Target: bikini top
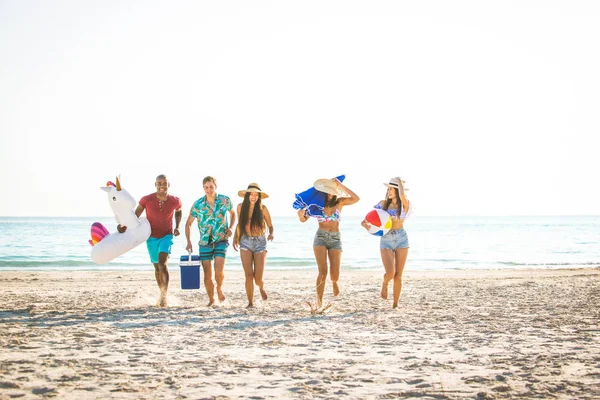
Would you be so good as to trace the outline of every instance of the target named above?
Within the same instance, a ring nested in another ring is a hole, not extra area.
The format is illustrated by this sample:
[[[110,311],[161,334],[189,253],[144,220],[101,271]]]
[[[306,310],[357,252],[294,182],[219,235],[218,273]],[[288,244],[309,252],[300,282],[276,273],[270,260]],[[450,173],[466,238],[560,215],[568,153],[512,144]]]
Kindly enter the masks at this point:
[[[390,214],[393,219],[400,219],[404,220],[405,219],[410,215],[412,210],[411,203],[409,202],[408,212],[405,212],[404,207],[401,208],[400,216],[397,208],[391,208],[387,210],[386,211]],[[383,209],[379,202],[373,207],[376,209]]]
[[[340,222],[341,220],[341,215],[339,209],[336,208],[336,209],[332,215],[327,215],[324,213],[321,215],[317,215],[316,217],[319,223],[320,222],[330,222],[328,221],[336,222]]]

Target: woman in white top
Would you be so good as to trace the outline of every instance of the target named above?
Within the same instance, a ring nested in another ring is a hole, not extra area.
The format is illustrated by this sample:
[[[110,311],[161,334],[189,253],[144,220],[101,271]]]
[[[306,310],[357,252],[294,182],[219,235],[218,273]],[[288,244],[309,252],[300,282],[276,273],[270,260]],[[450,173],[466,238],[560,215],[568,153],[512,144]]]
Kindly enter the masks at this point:
[[[393,308],[397,308],[402,288],[402,276],[407,258],[409,246],[408,236],[403,227],[404,221],[410,214],[411,208],[410,203],[405,194],[404,183],[400,177],[393,177],[389,182],[384,184],[387,188],[386,197],[373,207],[384,210],[391,214],[392,222],[391,230],[380,239],[380,252],[385,271],[381,292],[381,296],[384,300],[388,298],[388,284],[393,279]],[[365,219],[360,223],[367,231],[371,226]]]

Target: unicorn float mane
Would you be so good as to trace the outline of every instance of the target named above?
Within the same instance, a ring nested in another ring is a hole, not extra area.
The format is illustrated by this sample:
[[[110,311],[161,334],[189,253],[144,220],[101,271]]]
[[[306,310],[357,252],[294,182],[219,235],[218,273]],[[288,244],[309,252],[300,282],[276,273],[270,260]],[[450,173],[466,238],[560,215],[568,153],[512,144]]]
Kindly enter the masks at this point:
[[[88,240],[91,246],[94,246],[99,242],[106,236],[109,235],[109,232],[104,225],[98,222],[96,222],[92,224],[91,231],[91,240]]]

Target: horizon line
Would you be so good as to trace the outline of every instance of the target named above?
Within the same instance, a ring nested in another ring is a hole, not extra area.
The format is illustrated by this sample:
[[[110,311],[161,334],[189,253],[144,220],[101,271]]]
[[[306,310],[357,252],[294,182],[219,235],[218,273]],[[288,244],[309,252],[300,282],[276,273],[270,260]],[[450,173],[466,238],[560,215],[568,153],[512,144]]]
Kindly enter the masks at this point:
[[[468,217],[466,218],[475,217],[551,217],[600,217],[600,214],[512,214],[508,215],[506,214],[502,215],[498,214],[497,215],[479,214],[455,214],[451,215],[443,214],[426,214],[424,215],[415,215],[411,217]],[[94,215],[90,216],[82,215],[0,215],[0,218],[114,218],[114,215]],[[294,215],[272,214],[272,217],[277,217],[298,218]],[[352,214],[346,215],[344,217],[362,217],[362,215]]]

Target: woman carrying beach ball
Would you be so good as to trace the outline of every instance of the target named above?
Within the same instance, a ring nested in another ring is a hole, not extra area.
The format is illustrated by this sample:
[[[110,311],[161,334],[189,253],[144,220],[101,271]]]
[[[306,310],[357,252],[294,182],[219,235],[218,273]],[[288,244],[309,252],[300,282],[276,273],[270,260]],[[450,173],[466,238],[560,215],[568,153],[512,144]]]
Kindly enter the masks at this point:
[[[384,300],[388,298],[388,284],[393,279],[393,309],[397,308],[402,288],[402,276],[407,258],[409,246],[408,236],[403,227],[404,221],[410,214],[411,210],[411,205],[405,194],[404,181],[399,177],[394,177],[388,183],[384,183],[387,188],[386,197],[373,207],[376,209],[381,209],[386,211],[391,215],[392,221],[392,226],[390,231],[381,237],[380,242],[380,252],[385,271],[381,292],[381,296]],[[369,231],[370,225],[365,218],[360,224]]]

